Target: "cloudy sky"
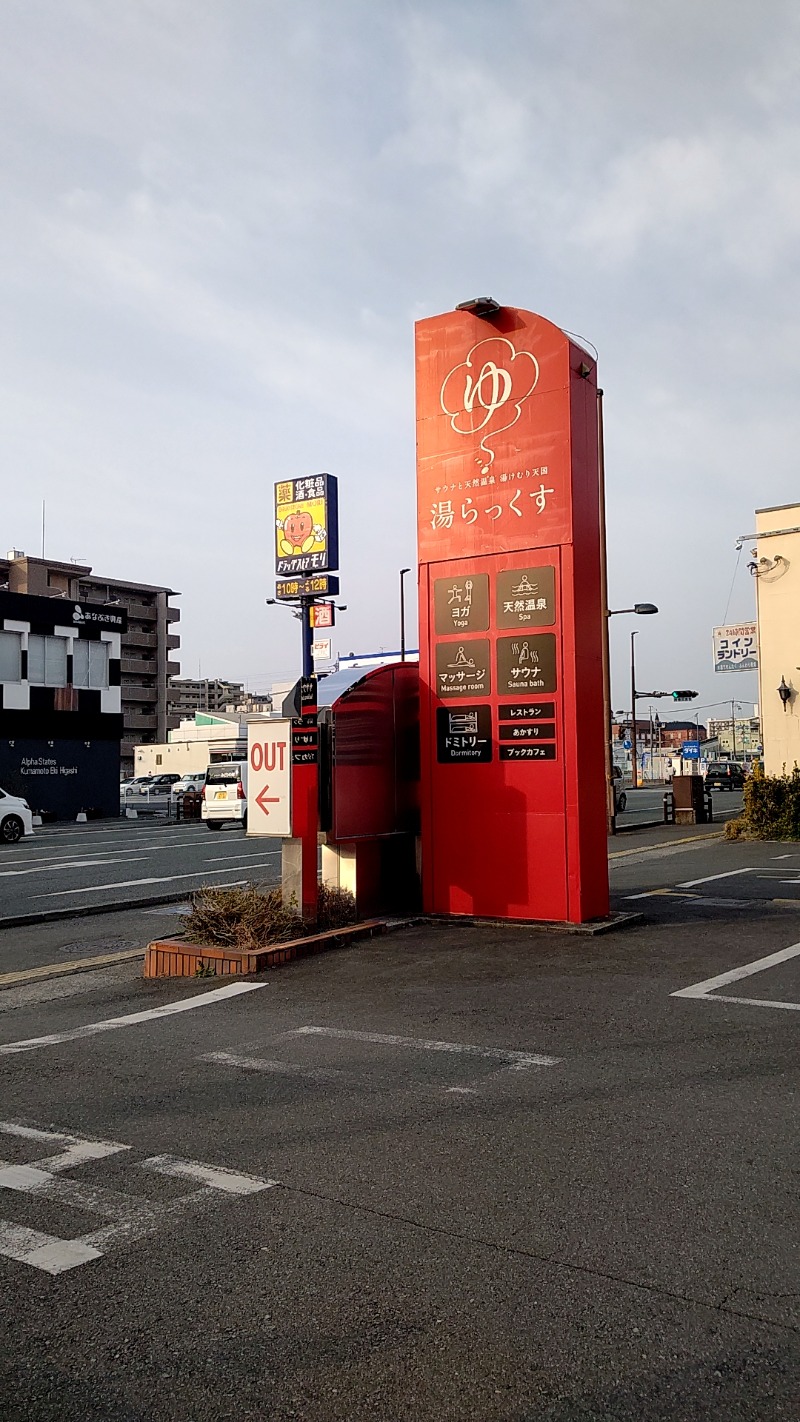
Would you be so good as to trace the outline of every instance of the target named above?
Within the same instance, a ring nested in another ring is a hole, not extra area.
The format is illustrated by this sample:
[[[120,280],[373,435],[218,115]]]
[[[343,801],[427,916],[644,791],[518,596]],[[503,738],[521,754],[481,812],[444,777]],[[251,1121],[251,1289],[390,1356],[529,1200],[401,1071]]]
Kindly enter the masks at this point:
[[[698,688],[702,705],[733,694],[711,670],[710,626],[753,615],[748,544],[736,569],[735,538],[753,530],[753,508],[800,499],[800,416],[789,358],[796,345],[800,219],[800,9],[795,0],[661,0],[419,0],[4,0],[0,14],[2,385],[3,546],[41,552],[41,500],[47,500],[47,555],[88,560],[97,572],[170,585],[181,592],[184,673],[242,678],[256,688],[297,670],[297,626],[284,609],[271,609],[271,488],[276,479],[327,470],[340,476],[343,613],[336,634],[341,652],[398,645],[397,569],[415,561],[413,323],[479,293],[537,311],[596,346],[606,406],[611,606],[654,600],[661,615],[637,621],[639,686]],[[627,706],[628,617],[613,620],[614,706]],[[735,695],[755,697],[755,677],[735,677]]]

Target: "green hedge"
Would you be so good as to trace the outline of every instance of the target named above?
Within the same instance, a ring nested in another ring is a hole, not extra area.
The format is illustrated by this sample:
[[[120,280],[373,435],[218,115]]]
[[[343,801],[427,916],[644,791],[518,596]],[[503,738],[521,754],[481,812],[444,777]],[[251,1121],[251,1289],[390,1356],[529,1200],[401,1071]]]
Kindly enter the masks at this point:
[[[767,776],[758,768],[745,780],[742,815],[726,825],[725,836],[731,839],[800,840],[800,768],[795,764],[792,771],[779,776]]]

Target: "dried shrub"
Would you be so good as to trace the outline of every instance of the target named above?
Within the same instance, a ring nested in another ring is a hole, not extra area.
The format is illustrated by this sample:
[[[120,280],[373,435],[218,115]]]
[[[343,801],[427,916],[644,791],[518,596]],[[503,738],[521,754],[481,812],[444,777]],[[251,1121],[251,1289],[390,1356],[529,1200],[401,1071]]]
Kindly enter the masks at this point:
[[[192,895],[190,912],[183,918],[183,928],[194,942],[244,951],[251,951],[304,935],[304,926],[295,905],[283,905],[280,888],[259,889],[254,886],[225,888],[201,888]]]
[[[319,890],[317,925],[305,925],[294,901],[284,906],[280,888],[260,888],[253,886],[223,888],[203,887],[192,894],[190,911],[181,921],[188,937],[196,943],[252,952],[280,942],[346,926],[356,921],[356,902],[351,892],[320,884]]]

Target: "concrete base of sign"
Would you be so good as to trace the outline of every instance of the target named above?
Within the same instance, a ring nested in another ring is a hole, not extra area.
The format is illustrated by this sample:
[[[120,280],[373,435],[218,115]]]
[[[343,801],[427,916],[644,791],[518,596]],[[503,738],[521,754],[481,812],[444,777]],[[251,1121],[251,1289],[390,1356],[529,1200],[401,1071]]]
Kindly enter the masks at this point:
[[[580,923],[523,919],[506,919],[486,918],[456,915],[427,915],[423,921],[444,926],[465,926],[503,928],[510,931],[521,930],[533,930],[587,936],[597,936],[635,925],[643,921],[643,914],[634,912],[616,912],[602,918]]]
[[[348,891],[354,896],[359,912],[370,913],[376,910],[379,898],[381,866],[379,845],[377,840],[365,840],[346,844],[322,845],[322,880],[327,886]]]
[[[286,964],[299,958],[347,946],[359,940],[386,933],[394,926],[382,919],[375,919],[348,927],[283,942],[252,952],[198,944],[181,935],[151,942],[147,947],[143,975],[148,978],[165,976],[176,977],[203,977],[253,974]]]
[[[283,905],[287,908],[293,906],[297,909],[302,901],[302,841],[298,839],[283,839],[281,849],[281,892]]]
[[[417,864],[417,844],[414,835],[400,833],[355,841],[322,845],[322,880],[328,886],[349,891],[355,898],[359,915],[372,916],[389,913],[418,913],[420,908],[419,870]]]

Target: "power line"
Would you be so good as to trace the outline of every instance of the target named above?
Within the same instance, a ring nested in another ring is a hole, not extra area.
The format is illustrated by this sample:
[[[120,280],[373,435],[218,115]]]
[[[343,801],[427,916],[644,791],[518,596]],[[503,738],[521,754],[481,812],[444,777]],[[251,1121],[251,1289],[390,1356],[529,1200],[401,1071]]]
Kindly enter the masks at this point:
[[[735,582],[738,570],[742,552],[742,545],[740,544],[738,549],[736,562],[734,572],[722,621],[723,626],[727,624],[727,618]]]

